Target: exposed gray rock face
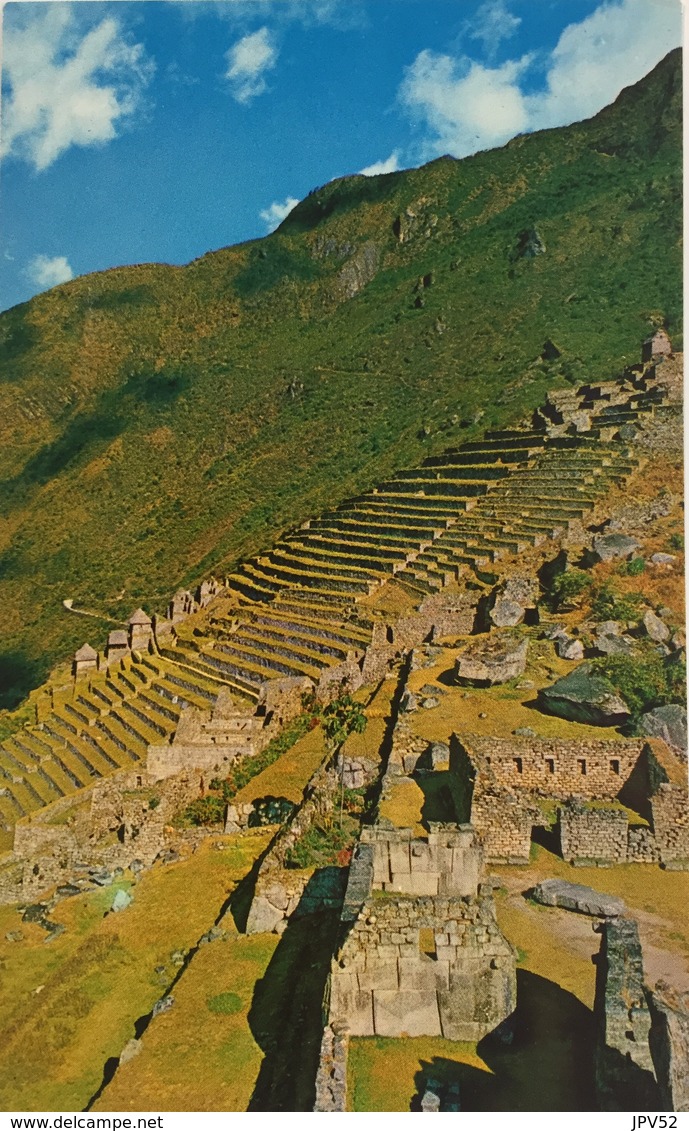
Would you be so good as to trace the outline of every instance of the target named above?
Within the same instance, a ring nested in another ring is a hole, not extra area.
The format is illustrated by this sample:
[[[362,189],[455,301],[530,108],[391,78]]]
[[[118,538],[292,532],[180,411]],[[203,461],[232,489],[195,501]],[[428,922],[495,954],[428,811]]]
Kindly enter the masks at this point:
[[[618,632],[608,633],[600,630],[605,626],[601,625],[595,635],[595,650],[598,655],[628,655],[632,653],[634,646],[634,642],[630,636],[623,635]]]
[[[133,1038],[127,1042],[122,1051],[119,1058],[120,1065],[126,1063],[140,1053],[144,1043],[139,1039]]]
[[[653,565],[671,565],[676,559],[675,555],[661,552],[657,552],[652,554],[649,560]]]
[[[435,696],[430,696],[425,698],[421,702],[421,707],[425,709],[431,709],[440,706],[440,699]]]
[[[153,1005],[152,1016],[155,1017],[170,1010],[174,1006],[175,1000],[173,995],[167,995],[160,999]]]
[[[533,889],[532,898],[543,905],[557,907],[593,916],[608,918],[623,915],[625,910],[625,903],[617,897],[597,892],[589,887],[558,879],[548,879],[540,883]]]
[[[502,595],[526,607],[531,607],[537,602],[539,595],[539,587],[537,579],[530,575],[511,575],[502,586]]]
[[[641,626],[648,637],[656,643],[665,643],[670,637],[670,631],[667,625],[652,610],[647,610],[644,614],[642,619]]]
[[[526,611],[524,607],[516,601],[506,596],[500,596],[496,600],[494,605],[489,614],[490,619],[494,626],[499,627],[512,627],[518,625],[523,621]]]
[[[643,732],[649,736],[663,739],[670,745],[681,751],[687,751],[687,710],[679,704],[669,704],[651,710],[642,716],[640,722]]]
[[[116,913],[124,910],[132,903],[133,899],[132,895],[128,891],[121,889],[116,892],[111,906],[111,910]]]
[[[277,926],[284,918],[284,911],[277,907],[263,895],[256,895],[252,902],[246,929],[248,934],[252,933],[273,932]]]
[[[450,750],[448,744],[441,742],[434,742],[429,746],[428,754],[433,769],[438,765],[448,763],[450,758]]]
[[[661,982],[656,985],[655,991],[646,993],[651,1017],[651,1027],[649,1035],[649,1043],[660,1094],[660,1109],[664,1111],[689,1112],[689,993],[681,993],[673,990],[666,984]]]
[[[578,661],[583,659],[584,655],[584,647],[580,640],[564,635],[556,639],[556,649],[557,653],[560,658],[572,661]]]
[[[546,246],[537,229],[535,228],[529,228],[519,232],[517,238],[517,244],[514,258],[533,258],[539,255],[546,253]]]
[[[415,695],[406,687],[401,697],[399,710],[406,713],[414,711],[418,708],[418,701]]]
[[[538,701],[542,710],[559,717],[595,725],[613,726],[622,724],[628,720],[630,713],[628,706],[605,679],[592,671],[590,663],[582,663],[573,671],[549,686],[540,690],[538,694]]]
[[[614,533],[596,536],[593,541],[593,550],[599,561],[608,561],[619,558],[627,559],[640,547],[640,543],[634,538],[622,533]]]
[[[456,680],[461,683],[467,682],[482,686],[503,683],[524,673],[529,642],[525,639],[517,641],[502,637],[471,645],[456,659],[455,674]]]

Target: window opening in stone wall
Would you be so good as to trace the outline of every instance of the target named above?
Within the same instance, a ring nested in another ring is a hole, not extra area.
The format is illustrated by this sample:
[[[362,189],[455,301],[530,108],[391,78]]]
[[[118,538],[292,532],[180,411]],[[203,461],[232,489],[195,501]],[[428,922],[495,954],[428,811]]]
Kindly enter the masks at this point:
[[[554,758],[546,758],[545,761],[547,770],[549,774],[555,774],[555,762]]]
[[[419,949],[422,954],[434,960],[437,960],[437,955],[435,937],[435,933],[433,928],[421,928],[419,931]]]
[[[581,775],[585,776],[587,771],[586,763],[586,759],[577,759],[577,764],[579,771]]]
[[[610,769],[613,774],[620,775],[620,761],[617,759],[610,759]]]
[[[515,767],[517,773],[521,774],[523,771],[523,761],[521,757],[515,757],[513,760]]]
[[[138,775],[137,774],[136,780],[136,784],[137,788],[143,787],[142,786],[142,776]]]

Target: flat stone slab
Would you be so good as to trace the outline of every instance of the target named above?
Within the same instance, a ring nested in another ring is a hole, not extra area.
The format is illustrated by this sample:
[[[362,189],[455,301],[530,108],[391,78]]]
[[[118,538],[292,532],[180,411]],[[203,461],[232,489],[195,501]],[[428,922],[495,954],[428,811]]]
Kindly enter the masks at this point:
[[[597,917],[611,918],[623,915],[626,909],[623,901],[617,897],[598,892],[586,886],[558,879],[549,879],[538,884],[531,893],[534,900],[542,905],[557,907]]]

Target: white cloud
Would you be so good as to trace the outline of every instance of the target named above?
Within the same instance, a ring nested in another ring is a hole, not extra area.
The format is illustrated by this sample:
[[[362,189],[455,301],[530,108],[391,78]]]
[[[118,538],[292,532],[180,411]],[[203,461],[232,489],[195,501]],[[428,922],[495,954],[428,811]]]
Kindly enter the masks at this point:
[[[6,8],[3,59],[3,81],[7,89],[3,109],[2,154],[24,158],[38,171],[46,169],[71,146],[101,145],[117,137],[119,127],[141,106],[141,95],[153,72],[154,65],[146,56],[143,46],[127,40],[117,19],[108,16],[90,28],[84,26],[84,16],[69,3],[16,6],[9,22]]]
[[[234,44],[226,54],[228,68],[225,77],[230,81],[233,97],[240,103],[245,104],[264,92],[267,88],[265,73],[276,65],[278,52],[268,27],[263,27],[257,31],[245,36]]]
[[[408,69],[400,91],[401,100],[413,116],[431,128],[433,135],[423,146],[423,156],[428,157],[443,153],[461,156],[502,143],[528,127],[528,118],[525,100],[517,83],[530,61],[530,57],[489,68],[465,58],[457,62],[449,56],[426,50],[420,53]]]
[[[32,259],[28,265],[26,272],[29,279],[38,287],[46,289],[68,281],[73,278],[73,271],[66,257],[62,256],[49,257],[45,255],[39,254]]]
[[[299,202],[298,198],[288,196],[284,201],[280,202],[275,201],[270,206],[259,213],[261,219],[266,223],[268,233],[272,231],[280,224]]]
[[[593,115],[617,97],[621,90],[643,78],[668,51],[682,43],[681,10],[679,0],[620,0],[614,3],[602,3],[583,23],[570,25],[564,30],[552,55],[547,75],[547,90],[529,98],[529,112],[533,129],[572,122]]]
[[[392,172],[398,171],[400,167],[399,162],[399,151],[395,150],[387,159],[376,162],[360,170],[360,175],[369,176],[375,176]]]
[[[519,132],[567,124],[591,116],[615,99],[621,90],[642,78],[666,53],[681,42],[681,8],[678,0],[610,0],[601,4],[588,18],[565,28],[553,52],[546,58],[545,83],[541,91],[526,91],[524,78],[535,57],[527,56],[495,66],[485,66],[466,57],[459,59],[427,50],[421,52],[407,70],[399,92],[400,101],[428,133],[421,147],[424,158],[447,152],[459,157],[503,143]]]
[[[489,55],[503,40],[512,36],[521,24],[521,18],[512,15],[507,8],[505,0],[487,0],[478,8],[471,23],[469,34],[471,38],[481,41]]]

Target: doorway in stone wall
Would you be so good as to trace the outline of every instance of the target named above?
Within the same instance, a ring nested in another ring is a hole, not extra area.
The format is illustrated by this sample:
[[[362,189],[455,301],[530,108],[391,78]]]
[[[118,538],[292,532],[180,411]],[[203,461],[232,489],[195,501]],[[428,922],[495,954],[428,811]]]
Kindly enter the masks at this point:
[[[562,857],[560,827],[559,822],[556,818],[553,822],[533,824],[531,834],[531,843],[541,846],[554,855]]]

